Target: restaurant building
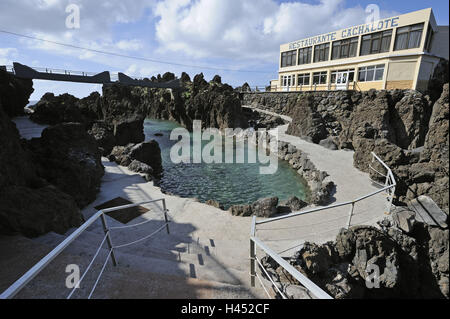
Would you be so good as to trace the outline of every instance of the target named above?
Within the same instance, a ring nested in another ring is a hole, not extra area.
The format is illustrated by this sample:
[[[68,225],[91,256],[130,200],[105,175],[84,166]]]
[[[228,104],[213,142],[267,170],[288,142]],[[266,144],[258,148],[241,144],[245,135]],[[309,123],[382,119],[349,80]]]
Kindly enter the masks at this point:
[[[426,90],[436,68],[443,59],[449,60],[449,27],[437,25],[431,8],[380,20],[370,24],[360,25],[340,30],[281,45],[279,66],[279,79],[271,81],[271,91],[305,91],[346,89],[364,91],[372,89],[415,89],[421,91]]]

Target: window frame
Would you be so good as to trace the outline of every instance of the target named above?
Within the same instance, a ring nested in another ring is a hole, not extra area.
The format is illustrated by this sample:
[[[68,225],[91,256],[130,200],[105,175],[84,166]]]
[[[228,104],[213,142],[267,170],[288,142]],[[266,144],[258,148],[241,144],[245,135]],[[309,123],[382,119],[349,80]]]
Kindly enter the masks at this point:
[[[297,86],[303,85],[301,86],[309,86],[311,82],[311,74],[309,73],[301,73],[297,75]],[[308,83],[304,83],[305,81],[306,78]],[[302,79],[302,81],[299,80]]]
[[[424,32],[425,24],[424,22],[420,23],[419,23],[406,26],[397,28],[396,31],[395,41],[394,46],[394,51],[398,51],[412,49],[416,49],[421,47]],[[414,33],[418,33],[416,32],[420,31],[420,35],[418,43],[418,46],[414,46],[410,47],[411,34]],[[406,43],[406,47],[404,48],[397,48],[399,35],[404,35],[406,34],[407,35],[405,43]],[[417,26],[421,26],[421,29],[412,29],[415,27],[419,27]],[[406,30],[407,28],[407,31],[403,31],[401,30]]]
[[[310,64],[312,60],[312,55],[313,47],[312,46],[308,47],[302,48],[298,50],[298,54],[297,61],[298,59],[297,65],[299,65]],[[304,62],[305,58],[304,60],[305,55],[300,53],[307,50],[306,57],[307,62]],[[301,62],[300,59],[301,55],[303,58],[303,60]]]
[[[289,75],[282,75],[281,78],[281,87],[291,87],[295,86],[295,75],[291,74]],[[289,85],[285,85],[288,84],[289,82]]]
[[[383,81],[385,77],[386,64],[379,64],[377,65],[371,65],[360,67],[358,69],[358,73],[357,71],[358,76],[357,79],[358,82],[372,82]],[[383,74],[381,78],[382,79],[377,79],[377,72],[381,70],[383,70]],[[369,68],[371,73],[372,72],[373,72],[372,79],[368,80]],[[361,75],[364,71],[364,80],[361,80]]]
[[[321,62],[329,61],[330,59],[330,42],[326,43],[325,43],[317,45],[314,46],[314,57],[313,61],[314,63]],[[324,59],[323,60],[319,57],[323,54]]]
[[[360,51],[360,56],[364,56],[374,54],[378,54],[382,53],[389,52],[392,44],[393,29],[367,34],[362,36],[361,40]],[[368,52],[366,54],[363,49],[366,42],[369,42]],[[383,49],[384,40],[389,38],[388,47]],[[374,42],[378,40],[378,47],[374,49]]]
[[[353,38],[344,39],[332,42],[332,47],[331,60],[335,60],[347,58],[356,57],[358,53],[358,51],[359,37],[351,37]],[[355,54],[351,55],[351,51],[352,46],[354,46],[354,53]],[[346,48],[346,56],[343,55],[343,49]],[[335,56],[335,49],[338,53],[336,57]]]
[[[313,79],[312,84],[315,85],[323,85],[328,83],[328,71],[322,71],[320,72],[314,72],[312,77]],[[318,76],[319,78],[319,82],[317,83],[315,83],[315,77]],[[325,77],[325,82],[322,82],[322,79],[324,75]]]
[[[297,54],[297,50],[289,50],[291,51],[286,51],[281,53],[281,68],[296,66]],[[288,65],[288,59],[289,59],[291,64]]]

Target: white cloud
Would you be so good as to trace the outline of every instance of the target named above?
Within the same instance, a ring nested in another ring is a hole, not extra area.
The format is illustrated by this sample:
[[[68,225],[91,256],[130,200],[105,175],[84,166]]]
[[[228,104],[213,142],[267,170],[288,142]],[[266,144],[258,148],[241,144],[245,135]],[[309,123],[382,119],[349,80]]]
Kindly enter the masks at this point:
[[[116,44],[119,49],[126,51],[137,51],[143,48],[144,46],[141,40],[135,39],[131,39],[133,40],[122,40],[120,41]]]
[[[250,59],[273,60],[278,53],[280,44],[300,39],[306,37],[357,24],[364,23],[366,15],[365,9],[359,6],[352,8],[345,8],[343,0],[323,0],[316,4],[311,4],[299,2],[278,3],[272,0],[196,0],[165,0],[158,3],[154,14],[158,20],[156,28],[156,34],[163,51],[183,52],[195,57],[225,57],[239,59],[246,58]],[[385,16],[389,13],[383,12]]]
[[[44,32],[48,34],[61,36],[61,34],[70,33],[74,35],[78,38],[91,39],[95,39],[101,37],[106,38],[111,36],[111,27],[117,23],[127,23],[139,20],[143,15],[146,9],[152,7],[156,0],[135,0],[131,1],[117,0],[36,0],[2,0],[0,3],[0,23],[3,28],[14,29],[8,31],[19,32]],[[74,4],[80,6],[80,29],[67,29],[65,24],[68,14],[65,10],[68,4]]]
[[[0,48],[0,65],[12,65],[14,58],[17,57],[18,52],[17,49],[13,48]]]

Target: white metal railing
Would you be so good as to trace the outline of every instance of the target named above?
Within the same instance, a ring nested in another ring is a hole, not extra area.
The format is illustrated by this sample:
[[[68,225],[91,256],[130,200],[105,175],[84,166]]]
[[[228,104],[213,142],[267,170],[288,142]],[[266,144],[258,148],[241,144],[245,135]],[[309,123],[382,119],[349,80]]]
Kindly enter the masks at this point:
[[[56,69],[37,67],[32,67],[32,69],[38,72],[52,74],[74,75],[81,76],[93,76],[97,74],[98,73],[79,71],[68,70],[60,69]]]
[[[348,229],[351,225],[352,216],[355,216],[355,204],[382,193],[387,193],[387,213],[391,210],[397,184],[393,172],[376,154],[372,152],[372,163],[368,167],[373,171],[384,178],[384,185],[372,180],[372,181],[383,187],[381,189],[348,202],[340,203],[324,207],[319,207],[300,212],[296,212],[283,216],[265,219],[258,221],[253,216],[250,235],[250,272],[251,286],[255,287],[255,278],[258,278],[266,293],[270,296],[259,275],[256,270],[257,263],[275,289],[282,298],[287,298],[268,273],[258,258],[256,252],[256,248],[260,249],[268,256],[269,256],[306,288],[316,297],[320,299],[331,299],[332,297],[297,270],[279,255],[301,245],[295,246],[277,253],[267,246],[262,240],[257,238],[257,226],[295,217],[331,210],[341,207],[349,206],[350,208],[346,224]],[[386,174],[382,174],[374,166],[374,162],[386,169]],[[328,223],[334,220],[324,219],[323,224]],[[324,218],[329,217],[329,214],[323,214]],[[341,216],[335,219],[338,220],[343,218]],[[306,228],[312,225],[304,225]],[[334,227],[331,231],[337,231]]]
[[[106,242],[108,248],[108,253],[106,259],[103,263],[102,268],[89,294],[88,299],[91,298],[97,286],[110,258],[113,265],[117,267],[117,262],[114,250],[130,246],[143,241],[157,234],[165,228],[170,235],[168,212],[165,199],[158,199],[139,203],[121,206],[101,210],[96,213],[87,221],[50,252],[0,295],[0,299],[11,299],[43,270],[71,244],[79,237],[92,225],[100,219],[104,230],[104,236],[94,255],[86,269],[67,297],[67,299],[70,299],[91,268]],[[143,205],[157,203],[162,201],[164,218],[164,224],[149,235],[130,243],[114,246],[111,237],[111,230],[128,229],[144,225],[153,221],[152,219],[136,224],[109,228],[106,219],[105,214],[124,209],[131,208]]]

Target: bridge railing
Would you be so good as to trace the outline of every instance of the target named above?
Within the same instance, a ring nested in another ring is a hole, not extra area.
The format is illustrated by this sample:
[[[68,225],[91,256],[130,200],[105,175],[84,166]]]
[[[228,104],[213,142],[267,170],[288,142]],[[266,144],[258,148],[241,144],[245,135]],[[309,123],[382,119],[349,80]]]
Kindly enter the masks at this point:
[[[286,219],[290,219],[314,214],[321,213],[322,221],[316,225],[325,224],[343,219],[346,219],[345,227],[349,228],[352,224],[352,219],[355,215],[355,206],[359,203],[365,202],[368,199],[380,194],[385,193],[386,197],[386,212],[390,213],[397,183],[392,171],[376,154],[372,152],[372,162],[369,166],[370,169],[382,177],[384,184],[371,180],[375,183],[382,187],[381,189],[348,202],[340,203],[324,207],[319,207],[300,212],[296,212],[286,215],[257,221],[255,216],[252,221],[250,236],[250,274],[251,286],[255,287],[255,279],[258,279],[266,292],[269,298],[273,297],[268,291],[264,283],[263,278],[270,281],[273,289],[283,299],[288,298],[282,291],[282,286],[275,281],[264,266],[260,257],[258,257],[257,250],[258,249],[268,256],[292,276],[311,293],[317,298],[322,299],[328,299],[333,298],[281,257],[281,254],[294,249],[298,249],[303,245],[297,245],[281,251],[277,253],[266,244],[262,239],[257,237],[258,226]],[[330,213],[324,214],[325,211],[329,212],[342,207],[349,207],[349,212],[348,216],[340,216],[335,219],[331,219]],[[304,240],[308,234],[300,233],[296,241]],[[331,232],[337,234],[342,227],[334,226]],[[263,277],[257,272],[256,267],[258,264],[264,275]],[[373,166],[380,166],[386,170],[385,174],[379,172],[379,168]],[[329,234],[331,230],[329,229],[323,231]],[[366,218],[362,213],[358,217]],[[306,227],[310,229],[311,225],[304,225]]]
[[[98,74],[98,73],[89,72],[79,71],[68,70],[60,69],[56,69],[37,67],[32,67],[32,69],[38,72],[52,74],[74,75],[81,76],[94,76]]]
[[[168,212],[165,199],[158,199],[149,201],[100,210],[50,252],[0,295],[0,299],[11,299],[15,296],[55,259],[64,252],[66,248],[78,238],[92,225],[99,220],[101,221],[104,233],[102,240],[84,272],[74,287],[67,296],[66,299],[70,299],[93,266],[103,248],[107,245],[107,257],[103,262],[101,270],[96,279],[89,293],[88,300],[92,297],[109,260],[110,260],[114,266],[117,266],[115,251],[119,249],[131,246],[144,241],[156,235],[165,229],[170,235],[169,225],[170,221],[168,216]],[[150,234],[140,239],[128,243],[115,246],[113,243],[112,234],[112,230],[128,230],[145,225],[153,221],[152,219],[136,224],[117,227],[108,227],[107,220],[105,214],[121,210],[149,204],[152,204],[162,202],[162,210],[164,219],[164,223]]]

